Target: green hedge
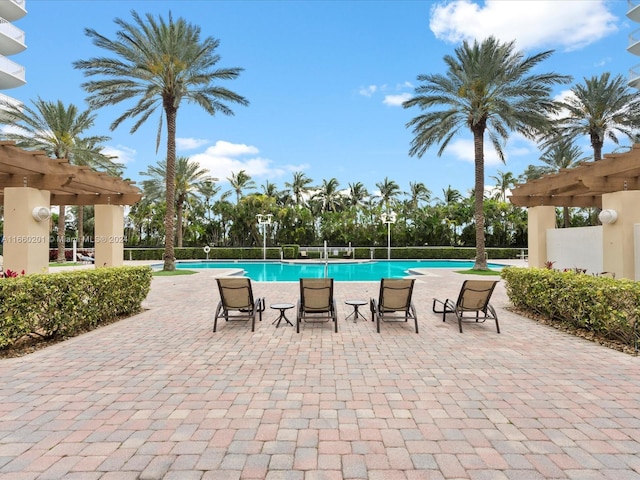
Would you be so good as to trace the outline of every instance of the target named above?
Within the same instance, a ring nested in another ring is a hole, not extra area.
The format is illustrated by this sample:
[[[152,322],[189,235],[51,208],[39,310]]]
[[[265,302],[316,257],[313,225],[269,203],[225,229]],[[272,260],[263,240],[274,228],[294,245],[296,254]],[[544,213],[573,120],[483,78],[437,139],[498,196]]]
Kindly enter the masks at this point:
[[[508,267],[502,269],[501,277],[505,280],[506,292],[512,304],[516,307],[571,326],[588,330],[608,339],[620,341],[629,346],[636,347],[636,322],[640,317],[640,283],[629,280],[597,277],[582,273],[566,272],[545,269]]]
[[[73,336],[86,329],[91,329],[107,321],[138,312],[150,289],[152,270],[148,267],[126,267],[99,268],[94,270],[80,270],[48,274],[33,274],[0,280],[0,348],[8,348],[25,335],[46,337]]]

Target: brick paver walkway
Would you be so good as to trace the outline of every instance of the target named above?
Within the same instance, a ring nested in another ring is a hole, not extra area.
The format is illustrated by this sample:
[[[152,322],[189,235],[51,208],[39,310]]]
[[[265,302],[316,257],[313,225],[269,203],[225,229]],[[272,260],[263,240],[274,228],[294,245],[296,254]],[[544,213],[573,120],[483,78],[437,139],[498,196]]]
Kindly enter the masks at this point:
[[[454,320],[444,323],[431,310],[431,297],[455,297],[465,276],[446,271],[433,271],[417,281],[414,294],[421,330],[417,336],[410,324],[385,324],[380,335],[371,321],[343,320],[353,310],[343,301],[377,296],[379,283],[336,283],[340,321],[337,335],[329,325],[305,325],[297,335],[294,327],[271,325],[278,312],[268,309],[253,335],[246,324],[222,322],[217,333],[210,332],[218,296],[211,271],[189,276],[155,278],[143,313],[19,359],[0,360],[0,479],[118,479],[267,479],[272,480],[393,479],[640,479],[640,359],[568,335],[504,310],[508,303],[501,284],[494,295],[503,333],[498,335],[493,324],[469,325],[461,335]],[[297,283],[254,283],[254,293],[272,303],[298,301]]]

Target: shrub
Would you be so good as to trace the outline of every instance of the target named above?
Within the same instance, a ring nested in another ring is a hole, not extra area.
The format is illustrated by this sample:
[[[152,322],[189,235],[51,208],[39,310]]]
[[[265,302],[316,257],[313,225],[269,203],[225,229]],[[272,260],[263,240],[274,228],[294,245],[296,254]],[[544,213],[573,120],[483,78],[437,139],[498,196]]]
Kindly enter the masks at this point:
[[[138,312],[150,289],[152,270],[148,267],[131,267],[127,266],[74,271],[48,274],[35,274],[0,280],[0,348],[7,348],[26,335],[50,338],[58,336],[72,336],[111,320]]]
[[[501,275],[505,282],[507,294],[512,304],[517,308],[540,315],[548,319],[566,324],[576,328],[585,329],[610,340],[620,341],[629,346],[634,346],[636,339],[635,331],[640,314],[640,283],[624,279],[615,280],[610,278],[598,277],[572,271],[562,272],[546,269],[509,267],[502,269]]]

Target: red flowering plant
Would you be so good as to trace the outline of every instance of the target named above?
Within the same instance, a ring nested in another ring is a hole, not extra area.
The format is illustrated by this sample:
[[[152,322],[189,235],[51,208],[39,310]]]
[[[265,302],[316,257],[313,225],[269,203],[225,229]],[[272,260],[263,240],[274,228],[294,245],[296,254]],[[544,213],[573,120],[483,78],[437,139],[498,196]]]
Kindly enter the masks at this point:
[[[14,278],[19,276],[18,272],[8,269],[1,275],[5,278]],[[25,275],[25,270],[22,270],[20,274],[21,275]]]

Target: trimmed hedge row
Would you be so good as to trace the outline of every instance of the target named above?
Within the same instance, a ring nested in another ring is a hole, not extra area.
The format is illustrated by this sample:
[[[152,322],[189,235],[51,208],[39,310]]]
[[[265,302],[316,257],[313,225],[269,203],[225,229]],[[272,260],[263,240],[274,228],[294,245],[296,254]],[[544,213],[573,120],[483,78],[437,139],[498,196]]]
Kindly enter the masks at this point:
[[[24,336],[38,336],[46,338],[76,335],[86,329],[91,329],[107,321],[138,312],[150,289],[152,274],[151,268],[144,266],[90,269],[48,274],[34,274],[0,280],[0,348],[8,348]]]
[[[505,280],[506,292],[512,304],[516,307],[571,326],[591,331],[608,339],[620,341],[629,346],[635,347],[637,323],[640,317],[640,283],[629,280],[598,277],[576,272],[562,272],[545,269],[508,267],[502,269],[501,277]]]
[[[476,254],[476,248],[460,247],[393,247],[391,251],[391,259],[474,259]],[[242,260],[257,260],[263,258],[263,248],[256,248],[212,247],[208,255],[211,260],[235,259]],[[162,260],[164,248],[127,248],[124,254],[125,260]],[[270,247],[266,248],[267,259],[277,260],[281,259],[281,251],[285,259],[299,258],[299,251],[306,249],[297,245],[285,245],[281,247]],[[370,259],[372,248],[376,259],[387,259],[387,247],[352,247],[355,259]],[[520,257],[522,249],[517,248],[486,248],[488,259],[516,259]],[[202,247],[184,247],[175,249],[176,260],[188,260],[203,259],[207,257]],[[306,253],[308,258],[321,258],[322,251],[311,250]],[[346,251],[347,247],[340,247],[340,258]],[[331,247],[330,256],[335,247]]]

